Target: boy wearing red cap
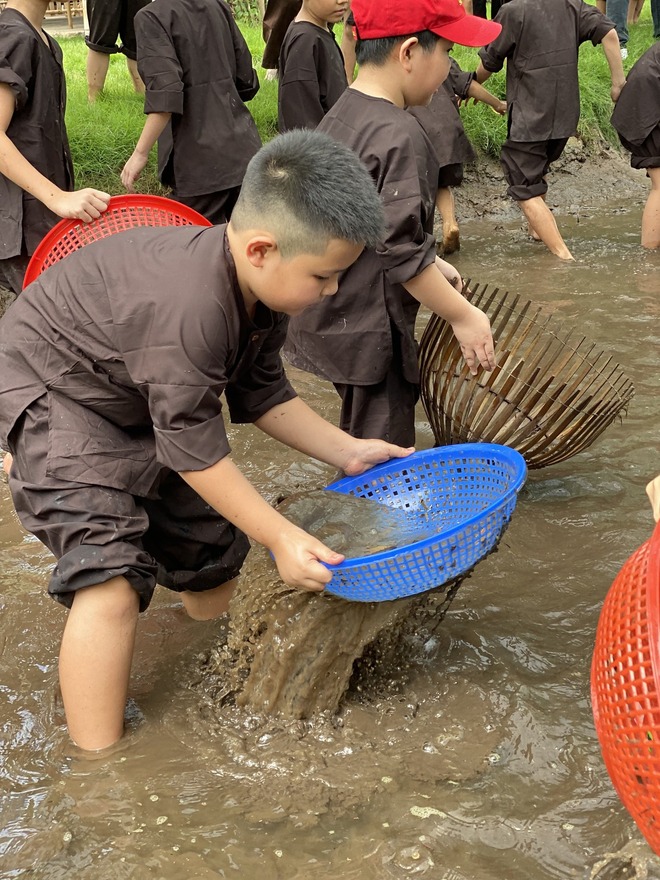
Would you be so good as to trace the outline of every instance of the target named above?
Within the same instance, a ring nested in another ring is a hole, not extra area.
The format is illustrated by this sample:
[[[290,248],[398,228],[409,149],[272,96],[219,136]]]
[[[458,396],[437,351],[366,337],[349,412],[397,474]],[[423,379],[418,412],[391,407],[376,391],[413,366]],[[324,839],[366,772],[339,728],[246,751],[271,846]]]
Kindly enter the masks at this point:
[[[500,24],[467,15],[459,0],[354,0],[351,4],[356,26],[358,75],[321,122],[319,129],[354,149],[371,173],[385,207],[386,235],[375,248],[366,249],[354,265],[343,274],[334,302],[319,303],[291,320],[286,353],[294,364],[332,381],[342,400],[340,426],[355,437],[375,436],[408,446],[414,444],[414,412],[419,393],[419,376],[414,326],[420,303],[450,322],[471,370],[476,373],[479,365],[490,371],[495,365],[494,347],[488,318],[460,295],[461,279],[453,267],[436,257],[433,223],[439,168],[436,153],[424,130],[404,107],[427,104],[449,73],[449,51],[455,42],[471,46],[484,46],[499,34]]]

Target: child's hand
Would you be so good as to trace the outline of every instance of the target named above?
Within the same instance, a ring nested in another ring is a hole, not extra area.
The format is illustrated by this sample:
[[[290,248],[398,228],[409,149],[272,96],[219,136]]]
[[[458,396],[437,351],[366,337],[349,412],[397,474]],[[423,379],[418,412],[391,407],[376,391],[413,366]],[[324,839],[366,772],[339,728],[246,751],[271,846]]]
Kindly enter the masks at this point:
[[[339,564],[344,560],[344,556],[331,550],[320,541],[292,524],[289,528],[284,528],[271,548],[280,576],[285,583],[292,587],[306,591],[322,591],[327,583],[331,580],[332,575],[322,563]]]
[[[492,107],[493,110],[500,115],[505,115],[507,112],[507,103],[501,100],[497,100],[495,104]]]
[[[364,439],[352,438],[352,447],[346,461],[342,467],[343,472],[349,476],[360,475],[375,465],[389,460],[393,458],[404,458],[415,451],[414,447],[405,448],[376,439]]]
[[[107,209],[111,196],[107,193],[89,188],[70,192],[63,191],[55,196],[47,205],[58,216],[65,219],[78,219],[87,223],[99,217]]]
[[[660,522],[660,474],[655,479],[648,483],[646,487],[646,492],[651,503],[654,518],[656,522]]]
[[[148,155],[140,153],[136,150],[126,163],[121,173],[121,180],[128,192],[133,192],[135,182],[146,166],[148,159]]]
[[[464,319],[452,323],[452,329],[461,348],[463,355],[472,375],[476,375],[479,363],[485,370],[491,371],[496,365],[494,346],[489,320],[486,314],[473,305],[469,304],[469,312]]]

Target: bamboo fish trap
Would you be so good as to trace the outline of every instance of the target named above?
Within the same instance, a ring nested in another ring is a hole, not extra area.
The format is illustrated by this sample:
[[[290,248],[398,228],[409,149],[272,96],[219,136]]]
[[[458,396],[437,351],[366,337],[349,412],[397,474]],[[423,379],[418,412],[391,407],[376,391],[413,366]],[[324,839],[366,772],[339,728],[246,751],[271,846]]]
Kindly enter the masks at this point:
[[[420,349],[421,399],[438,445],[472,442],[488,442],[510,446],[523,455],[530,470],[562,461],[586,449],[627,406],[634,394],[633,384],[609,355],[598,350],[593,343],[544,314],[539,306],[516,295],[477,285],[470,289],[467,282],[463,291],[465,296],[489,316],[496,345],[498,365],[491,373],[481,370],[476,377],[470,374],[449,324],[433,314],[422,336]]]

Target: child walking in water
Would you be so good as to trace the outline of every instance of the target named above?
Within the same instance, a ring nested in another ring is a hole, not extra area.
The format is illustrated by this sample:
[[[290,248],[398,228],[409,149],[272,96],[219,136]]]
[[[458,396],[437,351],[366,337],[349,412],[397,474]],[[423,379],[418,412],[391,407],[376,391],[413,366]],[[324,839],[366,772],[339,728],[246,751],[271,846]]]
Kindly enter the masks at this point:
[[[382,208],[370,177],[353,152],[317,132],[295,131],[274,139],[251,161],[231,222],[225,226],[133,229],[90,244],[49,269],[25,290],[0,321],[0,447],[13,453],[8,482],[20,521],[50,549],[57,560],[49,585],[50,595],[69,609],[60,652],[60,683],[70,737],[83,749],[101,749],[121,738],[138,615],[148,607],[157,583],[180,593],[186,610],[194,619],[209,619],[225,612],[251,539],[269,547],[284,583],[301,590],[320,591],[331,577],[323,563],[338,563],[344,558],[283,518],[241,474],[230,453],[220,398],[223,393],[232,421],[251,423],[274,438],[352,475],[412,451],[377,440],[356,440],[324,420],[297,397],[284,372],[280,355],[289,316],[336,292],[338,275],[382,235]]]

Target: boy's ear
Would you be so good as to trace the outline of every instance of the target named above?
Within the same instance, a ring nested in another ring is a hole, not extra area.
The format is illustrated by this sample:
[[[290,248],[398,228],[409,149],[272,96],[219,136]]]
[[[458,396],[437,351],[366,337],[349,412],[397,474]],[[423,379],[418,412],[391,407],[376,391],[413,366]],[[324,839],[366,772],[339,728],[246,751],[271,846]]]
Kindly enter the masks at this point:
[[[401,65],[407,70],[409,70],[412,63],[414,47],[418,45],[419,41],[417,37],[411,36],[402,42],[399,46],[398,55],[398,59]]]
[[[248,260],[252,265],[258,268],[264,265],[266,261],[276,254],[280,254],[277,242],[272,236],[267,233],[260,233],[250,238],[246,244],[245,249],[245,253]]]

